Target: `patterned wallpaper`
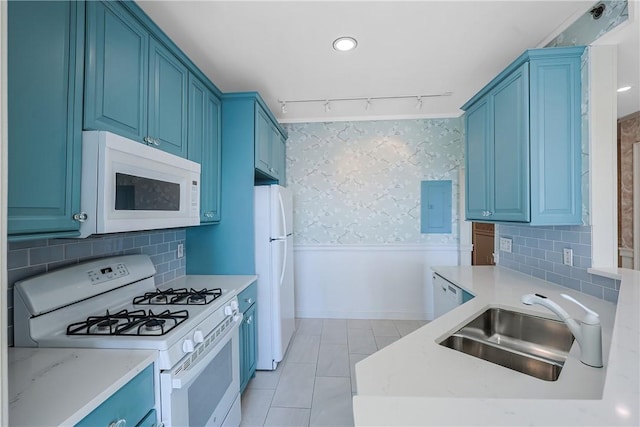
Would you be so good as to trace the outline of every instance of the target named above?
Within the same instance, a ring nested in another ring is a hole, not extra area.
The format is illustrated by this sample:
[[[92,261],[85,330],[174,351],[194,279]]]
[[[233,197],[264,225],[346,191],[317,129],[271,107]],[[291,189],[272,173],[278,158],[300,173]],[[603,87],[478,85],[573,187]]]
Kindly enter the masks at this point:
[[[549,43],[545,47],[570,46],[588,44],[597,39],[626,20],[627,20],[629,15],[628,8],[628,0],[607,0],[594,3],[594,6],[601,4],[605,6],[604,14],[598,19],[593,19],[592,15],[588,12],[583,15]]]
[[[426,243],[455,244],[458,240],[458,202],[458,169],[464,163],[463,118],[442,119],[287,124],[287,184],[294,194],[294,240],[296,244],[415,244]],[[420,234],[420,186],[422,180],[451,180],[453,184],[452,234]]]

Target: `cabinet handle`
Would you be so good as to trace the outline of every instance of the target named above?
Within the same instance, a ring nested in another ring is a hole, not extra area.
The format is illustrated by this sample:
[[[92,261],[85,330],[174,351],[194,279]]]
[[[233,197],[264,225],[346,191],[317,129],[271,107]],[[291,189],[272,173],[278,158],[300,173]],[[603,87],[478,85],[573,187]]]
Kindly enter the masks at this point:
[[[248,298],[244,300],[246,301],[245,302],[249,304],[253,303],[252,302],[252,298]]]
[[[110,423],[109,426],[110,427],[126,427],[126,420],[124,419],[120,419],[118,420]]]
[[[274,168],[269,168],[270,173],[271,172],[274,172]]]
[[[252,320],[252,316],[251,315],[248,319],[247,317],[247,324],[251,324]]]
[[[80,222],[85,222],[88,218],[88,216],[86,212],[80,212],[82,213],[77,213],[72,216],[73,220]]]
[[[153,145],[157,146],[161,144],[157,138],[153,138],[149,136],[145,136],[143,139],[144,142],[148,145]]]

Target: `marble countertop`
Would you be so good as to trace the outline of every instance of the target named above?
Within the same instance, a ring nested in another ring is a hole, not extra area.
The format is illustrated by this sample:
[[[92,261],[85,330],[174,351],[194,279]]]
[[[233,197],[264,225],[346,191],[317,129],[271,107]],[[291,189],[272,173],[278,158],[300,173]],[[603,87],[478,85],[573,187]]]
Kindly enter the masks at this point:
[[[146,350],[71,349],[67,348],[16,348],[12,347],[8,349],[9,395],[9,426],[72,426],[79,422],[145,368],[154,362],[157,356],[156,351]]]
[[[192,288],[196,289],[211,288],[219,288],[231,290],[235,290],[237,295],[258,279],[256,275],[186,275],[173,280],[162,285],[163,288],[167,287],[180,288]]]
[[[617,305],[513,271],[496,267],[460,267],[433,268],[436,272],[475,295],[473,299],[360,362],[356,366],[357,394],[353,399],[355,425],[582,425],[638,425],[640,421],[640,272],[622,269],[618,272],[622,278],[619,300]],[[605,367],[600,369],[588,367],[580,362],[580,349],[575,341],[558,380],[554,382],[543,381],[439,345],[440,341],[489,307],[503,307],[554,319],[554,314],[540,306],[525,306],[519,301],[522,294],[538,292],[561,304],[573,317],[582,318],[582,309],[560,297],[561,292],[573,296],[600,314],[603,328],[603,354]]]

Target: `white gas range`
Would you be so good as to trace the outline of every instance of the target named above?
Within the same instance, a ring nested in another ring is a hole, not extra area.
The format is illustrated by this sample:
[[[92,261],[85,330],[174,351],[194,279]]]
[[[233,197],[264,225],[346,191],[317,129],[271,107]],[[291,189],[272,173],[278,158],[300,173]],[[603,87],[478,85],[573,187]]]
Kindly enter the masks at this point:
[[[154,349],[158,351],[158,367],[160,371],[160,414],[165,426],[199,425],[206,426],[239,425],[240,418],[238,327],[242,318],[234,290],[216,288],[174,289],[166,285],[156,288],[154,281],[155,268],[147,255],[130,255],[101,259],[58,270],[18,282],[14,292],[14,341],[16,346],[37,347],[117,348],[126,349]],[[192,281],[202,285],[203,279]]]

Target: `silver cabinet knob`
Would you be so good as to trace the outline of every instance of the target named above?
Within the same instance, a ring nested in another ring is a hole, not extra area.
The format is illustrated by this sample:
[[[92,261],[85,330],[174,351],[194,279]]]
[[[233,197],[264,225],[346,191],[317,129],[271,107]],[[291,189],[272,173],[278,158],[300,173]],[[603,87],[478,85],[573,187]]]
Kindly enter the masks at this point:
[[[88,216],[86,212],[80,212],[82,213],[77,213],[72,216],[73,220],[80,222],[85,222],[88,218]]]
[[[246,301],[245,302],[249,304],[251,304],[253,302],[252,298],[248,298],[244,300]]]
[[[124,419],[117,419],[119,420],[110,423],[109,426],[110,427],[126,427],[126,420]]]

